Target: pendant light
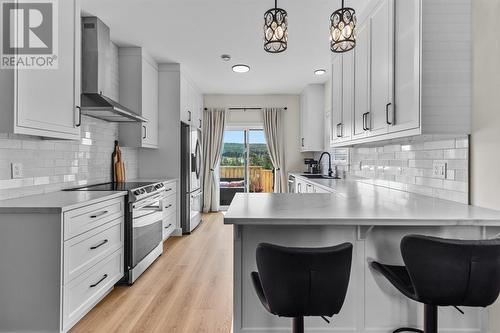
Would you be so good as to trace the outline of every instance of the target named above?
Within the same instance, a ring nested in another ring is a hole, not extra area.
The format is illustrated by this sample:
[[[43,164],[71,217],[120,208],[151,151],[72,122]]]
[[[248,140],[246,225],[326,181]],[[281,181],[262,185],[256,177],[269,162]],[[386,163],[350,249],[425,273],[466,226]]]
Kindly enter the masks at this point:
[[[352,50],[356,44],[356,22],[357,20],[354,8],[344,7],[344,0],[342,0],[342,7],[331,14],[330,21],[330,48],[333,53],[343,53]]]
[[[279,53],[284,51],[287,49],[288,33],[287,29],[288,25],[287,12],[283,9],[277,7],[277,0],[275,0],[275,7],[270,9],[264,13],[264,50],[270,53]]]

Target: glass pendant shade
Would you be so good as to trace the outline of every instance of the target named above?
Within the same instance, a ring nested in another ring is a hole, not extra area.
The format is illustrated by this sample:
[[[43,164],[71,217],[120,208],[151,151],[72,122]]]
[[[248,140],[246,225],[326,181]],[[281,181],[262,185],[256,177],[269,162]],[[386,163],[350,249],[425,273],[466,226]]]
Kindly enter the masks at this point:
[[[330,48],[333,53],[342,53],[353,49],[356,44],[356,16],[354,8],[344,7],[344,1],[342,1],[342,7],[333,13],[330,18]]]
[[[283,9],[277,8],[277,4],[276,0],[275,1],[275,7],[265,12],[264,17],[264,50],[270,53],[279,53],[284,51],[287,49],[288,35],[288,25],[287,12]]]

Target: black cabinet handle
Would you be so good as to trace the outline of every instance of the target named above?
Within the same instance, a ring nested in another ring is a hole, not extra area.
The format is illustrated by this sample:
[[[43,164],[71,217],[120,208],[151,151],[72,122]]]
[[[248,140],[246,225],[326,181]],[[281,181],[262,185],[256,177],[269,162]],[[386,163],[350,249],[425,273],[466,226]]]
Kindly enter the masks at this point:
[[[166,192],[173,190],[171,189],[173,188],[169,188],[164,191]]]
[[[199,119],[199,127],[201,130],[202,126],[202,121],[203,120]]]
[[[388,125],[392,125],[393,124],[392,121],[389,121],[389,107],[390,105],[391,107],[392,103],[387,103],[386,106],[386,122]]]
[[[96,214],[90,216],[90,218],[96,218],[104,215],[108,213],[108,211],[106,210],[101,212],[100,212]]]
[[[105,273],[102,278],[98,281],[95,283],[90,285],[90,288],[96,287],[98,285],[108,277],[107,273],[106,275]]]
[[[304,147],[304,138],[302,138],[301,141],[301,146]]]
[[[368,130],[370,129],[368,125],[368,120],[367,122],[368,118],[369,112],[367,112],[362,115],[363,119],[363,130],[367,131]]]
[[[169,225],[165,226],[165,229],[167,229],[173,224],[167,224]]]
[[[191,111],[188,111],[188,121],[191,121]]]
[[[171,205],[173,204],[170,204],[164,207],[167,208],[167,209],[173,206]]]
[[[337,128],[337,132],[336,136],[340,138],[341,137],[343,136],[342,129],[342,123],[338,123],[336,126]]]
[[[147,127],[144,125],[142,126],[144,130],[144,134],[142,138],[145,139],[146,139],[147,135]]]
[[[74,127],[80,127],[81,125],[81,118],[82,114],[81,112],[81,108],[80,106],[76,106],[76,107],[78,110],[78,123],[74,125],[76,126]]]
[[[90,247],[91,250],[94,250],[102,246],[107,243],[108,243],[108,239],[103,240],[101,243],[100,243],[97,245]]]

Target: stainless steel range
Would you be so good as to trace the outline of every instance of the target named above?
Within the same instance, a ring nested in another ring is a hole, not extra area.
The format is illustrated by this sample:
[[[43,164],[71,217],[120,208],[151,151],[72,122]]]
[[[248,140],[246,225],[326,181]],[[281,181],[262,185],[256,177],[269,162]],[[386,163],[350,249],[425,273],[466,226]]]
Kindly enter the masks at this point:
[[[128,202],[125,221],[125,258],[123,283],[131,284],[163,253],[162,232],[163,207],[162,202],[165,196],[165,192],[164,183],[160,181],[146,182],[139,182],[111,183],[106,183],[71,189],[81,191],[127,191],[128,193],[125,200]]]

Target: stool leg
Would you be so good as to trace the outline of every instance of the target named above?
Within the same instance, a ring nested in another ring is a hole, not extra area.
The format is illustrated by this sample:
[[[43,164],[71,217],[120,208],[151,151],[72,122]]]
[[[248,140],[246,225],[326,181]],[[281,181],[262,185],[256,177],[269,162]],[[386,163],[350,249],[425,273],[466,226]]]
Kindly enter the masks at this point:
[[[293,318],[293,333],[304,333],[304,318],[302,317],[297,317]]]
[[[425,304],[424,309],[424,332],[427,333],[437,333],[438,331],[438,318],[437,307],[438,306]]]

